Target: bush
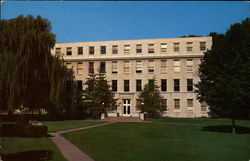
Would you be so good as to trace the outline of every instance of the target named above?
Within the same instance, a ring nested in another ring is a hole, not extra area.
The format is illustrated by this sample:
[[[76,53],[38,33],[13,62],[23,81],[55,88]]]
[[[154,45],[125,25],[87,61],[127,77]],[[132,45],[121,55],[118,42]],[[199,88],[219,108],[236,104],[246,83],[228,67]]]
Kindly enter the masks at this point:
[[[48,128],[48,127],[44,125],[40,126],[29,126],[31,125],[27,126],[24,127],[22,132],[18,134],[20,135],[18,136],[29,137],[43,137],[47,136]]]
[[[16,129],[17,129],[15,124],[2,124],[0,127],[0,137],[12,137],[16,136]]]

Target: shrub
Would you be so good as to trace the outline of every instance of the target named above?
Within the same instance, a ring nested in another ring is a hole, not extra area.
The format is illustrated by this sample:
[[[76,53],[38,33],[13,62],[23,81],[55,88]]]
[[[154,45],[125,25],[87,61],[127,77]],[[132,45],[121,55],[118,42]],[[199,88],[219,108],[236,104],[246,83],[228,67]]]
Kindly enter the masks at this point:
[[[14,124],[2,124],[0,127],[0,136],[3,137],[12,137],[16,135],[16,125]]]
[[[30,126],[25,126],[22,131],[19,135],[25,137],[43,137],[47,136],[48,128],[48,127],[44,125],[40,126],[32,126],[28,125]]]

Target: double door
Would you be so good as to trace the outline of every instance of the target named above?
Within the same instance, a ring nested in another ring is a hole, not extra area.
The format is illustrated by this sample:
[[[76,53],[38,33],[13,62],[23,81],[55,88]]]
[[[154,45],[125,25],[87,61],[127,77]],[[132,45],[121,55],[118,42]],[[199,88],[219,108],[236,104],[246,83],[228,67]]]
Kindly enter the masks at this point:
[[[131,104],[131,100],[129,99],[123,99],[123,116],[130,116]]]

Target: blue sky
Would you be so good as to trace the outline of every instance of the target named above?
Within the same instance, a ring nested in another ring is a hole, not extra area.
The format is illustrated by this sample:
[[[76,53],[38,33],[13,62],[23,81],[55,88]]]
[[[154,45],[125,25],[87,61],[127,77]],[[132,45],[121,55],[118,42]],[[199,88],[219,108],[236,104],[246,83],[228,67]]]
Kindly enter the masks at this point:
[[[228,2],[224,1],[220,2],[216,1],[212,2],[201,2],[193,1],[189,2],[179,1],[176,2],[162,1],[155,2],[151,1],[139,1],[135,2],[129,1],[108,1],[104,2],[100,1],[89,2],[79,1],[50,1],[4,1],[1,6],[2,12],[2,19],[8,19],[13,18],[21,14],[25,16],[29,14],[35,16],[39,15],[50,20],[52,25],[52,32],[57,35],[57,42],[73,42],[94,41],[117,40],[143,39],[158,38],[173,38],[192,34],[205,36],[212,32],[225,33],[231,24],[241,21],[250,15],[250,3],[244,2]]]

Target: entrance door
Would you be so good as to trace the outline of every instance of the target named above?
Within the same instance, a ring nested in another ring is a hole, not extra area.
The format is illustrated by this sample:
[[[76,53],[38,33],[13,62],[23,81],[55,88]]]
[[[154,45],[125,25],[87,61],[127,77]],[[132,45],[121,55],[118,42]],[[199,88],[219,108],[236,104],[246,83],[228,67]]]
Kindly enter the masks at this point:
[[[129,99],[123,99],[123,116],[130,116],[130,114],[131,100]]]

